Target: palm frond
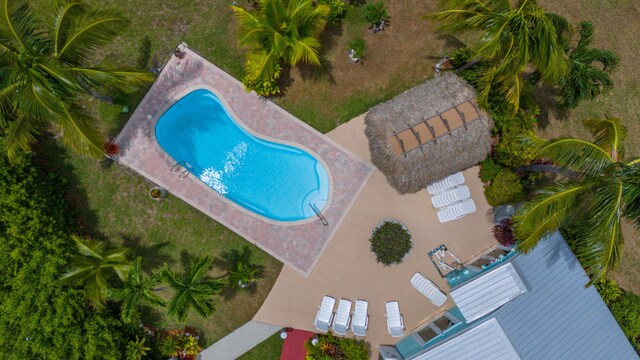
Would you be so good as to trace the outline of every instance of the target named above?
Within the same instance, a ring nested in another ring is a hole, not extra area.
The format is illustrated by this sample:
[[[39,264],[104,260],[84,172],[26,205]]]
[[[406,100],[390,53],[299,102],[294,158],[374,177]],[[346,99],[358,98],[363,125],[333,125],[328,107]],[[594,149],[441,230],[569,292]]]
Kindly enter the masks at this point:
[[[4,50],[15,49],[22,49],[26,48],[28,39],[37,37],[39,33],[36,31],[37,25],[31,9],[26,1],[22,0],[0,0],[0,42]]]
[[[152,74],[148,72],[144,72],[127,69],[108,69],[88,67],[70,67],[65,69],[75,77],[77,83],[81,84],[84,89],[102,90],[114,87],[132,85],[143,85],[151,82],[155,79]]]
[[[95,50],[114,39],[126,22],[117,12],[109,10],[91,9],[93,8],[82,8],[82,11],[76,11],[68,13],[65,20],[59,24],[61,26],[57,46],[58,51],[54,54],[55,58],[59,59],[69,64],[81,64],[89,59]]]
[[[85,5],[81,2],[67,1],[69,2],[60,2],[53,21],[51,32],[54,47],[53,52],[54,56],[57,57],[61,48],[63,47],[70,35],[70,31],[74,26],[73,22],[86,11]]]
[[[633,222],[637,229],[640,230],[640,158],[630,160],[626,166],[626,172],[624,178],[625,189],[624,190],[624,195],[625,206],[623,216]]]
[[[248,76],[253,79],[268,79],[276,75],[278,61],[276,56],[273,51],[269,53],[262,51],[257,51],[247,55],[246,70]]]
[[[80,109],[80,107],[71,105],[69,108],[62,108],[62,114],[54,119],[52,119],[60,131],[63,135],[62,140],[65,145],[74,151],[83,154],[89,155],[95,158],[100,158],[104,153],[102,145],[103,140],[99,131],[91,118]]]
[[[626,137],[626,128],[621,123],[620,119],[607,117],[602,119],[593,119],[583,121],[583,125],[592,133],[595,139],[594,144],[595,144],[604,150],[610,153],[613,160],[615,162],[621,161],[624,157],[624,141]]]
[[[588,220],[589,226],[585,232],[577,239],[576,256],[587,271],[592,282],[605,276],[609,270],[615,268],[619,262],[623,244],[623,240],[621,228],[621,219],[624,202],[624,183],[617,179],[608,183],[593,189],[594,199],[590,205],[592,214]]]
[[[556,186],[543,190],[531,201],[526,202],[522,208],[518,211],[514,217],[514,229],[519,240],[519,249],[525,252],[532,250],[543,237],[548,234],[555,231],[570,218],[575,215],[575,208],[580,202],[580,198],[590,191],[589,184],[564,185],[558,184]]]
[[[614,163],[614,161],[609,152],[597,145],[584,140],[565,137],[555,139],[551,140],[539,147],[538,152],[540,157],[551,160],[555,164],[569,169],[579,173],[584,177],[591,178],[600,176],[607,167]]]
[[[312,37],[308,37],[299,40],[294,44],[292,49],[292,53],[288,61],[294,66],[300,62],[304,62],[316,65],[320,65],[321,63],[318,54],[321,45],[319,41]]]

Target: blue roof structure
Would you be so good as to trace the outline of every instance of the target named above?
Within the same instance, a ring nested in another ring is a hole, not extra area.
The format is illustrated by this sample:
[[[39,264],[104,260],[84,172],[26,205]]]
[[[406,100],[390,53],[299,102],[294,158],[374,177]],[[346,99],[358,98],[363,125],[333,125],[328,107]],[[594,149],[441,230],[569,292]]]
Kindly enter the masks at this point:
[[[503,332],[507,339],[500,339],[507,348],[510,344],[518,355],[505,352],[499,359],[547,360],[556,359],[595,359],[636,360],[640,358],[629,342],[594,286],[585,287],[589,280],[583,269],[559,233],[555,233],[542,241],[530,253],[517,256],[510,262],[528,290],[514,298],[496,310],[475,321],[471,321],[465,330],[413,355],[408,359],[452,359],[477,359],[476,355],[484,354],[502,344],[495,341],[473,341],[485,335],[478,329],[482,326]],[[468,348],[461,356],[460,347]],[[482,325],[488,322],[494,323],[491,327]],[[473,346],[465,346],[471,342],[477,343]]]

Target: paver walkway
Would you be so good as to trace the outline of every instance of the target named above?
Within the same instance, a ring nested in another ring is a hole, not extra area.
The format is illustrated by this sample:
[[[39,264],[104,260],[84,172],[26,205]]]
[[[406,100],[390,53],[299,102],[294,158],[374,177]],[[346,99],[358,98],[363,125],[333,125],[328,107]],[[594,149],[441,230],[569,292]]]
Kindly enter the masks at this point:
[[[278,331],[283,327],[253,321],[249,321],[242,326],[209,347],[202,351],[198,358],[200,360],[234,360],[254,347]]]

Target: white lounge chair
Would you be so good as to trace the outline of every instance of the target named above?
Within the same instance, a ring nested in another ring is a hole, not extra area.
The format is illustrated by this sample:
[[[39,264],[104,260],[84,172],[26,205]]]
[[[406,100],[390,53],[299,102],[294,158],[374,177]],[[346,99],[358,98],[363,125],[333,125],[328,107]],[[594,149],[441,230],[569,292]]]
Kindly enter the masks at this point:
[[[441,208],[446,207],[465,200],[470,198],[470,191],[467,185],[464,185],[449,189],[439,194],[432,197],[432,203],[435,208]]]
[[[359,336],[366,336],[366,332],[368,328],[368,302],[363,300],[356,300],[355,305],[354,312],[352,318],[352,331],[354,335]]]
[[[458,172],[436,181],[427,186],[427,190],[429,194],[434,195],[438,194],[448,189],[464,184],[465,180],[462,172]]]
[[[335,304],[335,298],[328,296],[324,296],[321,305],[318,307],[318,311],[314,322],[315,326],[319,331],[324,332],[328,331],[334,315],[333,309]]]
[[[340,299],[338,306],[337,312],[336,312],[333,324],[333,330],[336,334],[345,336],[350,324],[351,319],[351,315],[350,315],[352,303],[350,300],[344,299]]]
[[[472,199],[468,199],[466,200],[444,208],[437,212],[437,216],[440,222],[443,223],[461,218],[467,215],[476,211],[476,205]]]
[[[411,283],[417,290],[431,301],[435,305],[439,307],[443,305],[447,298],[446,294],[443,293],[435,284],[418,272],[413,275],[411,279]]]
[[[404,336],[404,324],[403,317],[400,313],[398,301],[390,301],[386,303],[386,316],[389,334],[393,337],[400,337]]]

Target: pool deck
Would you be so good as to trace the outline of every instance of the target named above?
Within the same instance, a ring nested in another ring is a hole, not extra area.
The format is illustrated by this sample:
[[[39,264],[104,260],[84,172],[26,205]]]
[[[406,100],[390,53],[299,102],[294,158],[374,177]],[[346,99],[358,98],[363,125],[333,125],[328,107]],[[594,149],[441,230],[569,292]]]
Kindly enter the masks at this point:
[[[173,55],[114,142],[119,146],[120,151],[115,160],[132,169],[245,238],[287,265],[304,277],[308,276],[373,172],[373,166],[363,161],[341,145],[302,122],[271,102],[252,93],[247,93],[240,82],[189,49],[185,49],[183,60]],[[288,223],[265,219],[231,202],[192,175],[182,178],[178,177],[181,171],[171,172],[176,161],[161,149],[155,138],[155,125],[159,117],[178,100],[191,91],[203,88],[210,89],[219,96],[236,120],[250,132],[265,139],[299,147],[318,157],[328,171],[330,180],[330,201],[321,211],[330,225],[324,226],[317,218]]]
[[[392,338],[387,331],[385,315],[385,301],[398,300],[404,319],[406,336],[434,316],[454,305],[450,297],[443,306],[437,307],[411,286],[410,279],[416,271],[432,280],[444,292],[448,295],[450,288],[427,257],[427,252],[443,243],[464,262],[473,258],[496,244],[491,231],[493,223],[491,208],[483,196],[483,185],[478,176],[478,166],[463,171],[465,181],[477,206],[477,211],[460,219],[442,224],[437,219],[436,214],[426,190],[413,194],[399,194],[388,182],[385,176],[376,169],[341,226],[333,238],[309,277],[304,277],[288,268],[284,267],[262,307],[254,317],[256,321],[315,332],[313,323],[323,295],[333,296],[337,300],[344,298],[352,300],[363,299],[369,302],[369,327],[365,340],[371,344],[371,359],[378,359],[378,345],[383,344],[394,344],[401,338]],[[413,235],[413,249],[400,265],[386,267],[376,261],[369,249],[369,239],[372,229],[385,218],[393,218],[404,223]],[[364,160],[371,161],[368,141],[364,133],[364,116],[360,116],[326,134]]]

